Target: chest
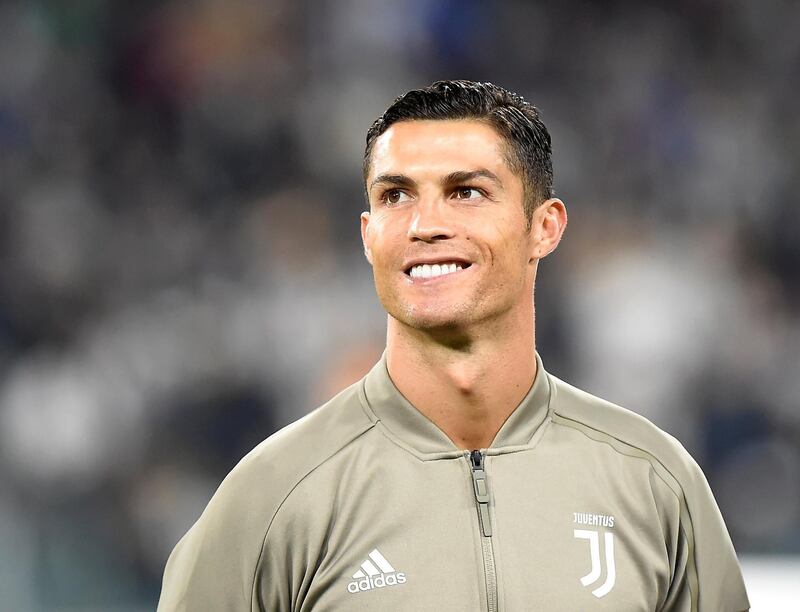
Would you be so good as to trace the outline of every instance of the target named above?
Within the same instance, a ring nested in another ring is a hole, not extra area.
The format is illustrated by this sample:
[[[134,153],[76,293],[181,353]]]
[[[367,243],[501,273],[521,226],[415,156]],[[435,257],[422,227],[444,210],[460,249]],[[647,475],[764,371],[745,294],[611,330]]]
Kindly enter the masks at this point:
[[[663,536],[645,476],[633,470],[612,473],[593,464],[577,464],[553,454],[523,452],[484,457],[477,467],[467,456],[447,461],[380,463],[366,474],[345,474],[328,495],[334,495],[331,504],[305,509],[315,517],[301,527],[293,567],[295,610],[318,612],[322,610],[468,610],[543,611],[564,610],[629,612],[654,610],[671,576]]]

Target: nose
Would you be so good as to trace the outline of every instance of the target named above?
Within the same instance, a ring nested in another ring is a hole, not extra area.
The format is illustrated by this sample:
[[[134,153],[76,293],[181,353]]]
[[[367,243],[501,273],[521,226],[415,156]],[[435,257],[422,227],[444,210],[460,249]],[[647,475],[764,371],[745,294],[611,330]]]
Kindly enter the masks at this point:
[[[408,232],[408,236],[411,241],[435,242],[452,238],[454,234],[452,219],[448,219],[447,215],[446,204],[439,199],[421,200],[416,205]]]

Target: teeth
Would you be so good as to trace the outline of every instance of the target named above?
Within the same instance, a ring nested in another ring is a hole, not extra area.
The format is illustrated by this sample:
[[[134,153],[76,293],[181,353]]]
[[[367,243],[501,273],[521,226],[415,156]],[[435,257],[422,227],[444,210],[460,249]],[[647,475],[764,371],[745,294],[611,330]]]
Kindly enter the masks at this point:
[[[453,263],[445,264],[422,264],[413,266],[410,272],[410,276],[413,278],[431,278],[453,273],[463,269],[462,264]]]

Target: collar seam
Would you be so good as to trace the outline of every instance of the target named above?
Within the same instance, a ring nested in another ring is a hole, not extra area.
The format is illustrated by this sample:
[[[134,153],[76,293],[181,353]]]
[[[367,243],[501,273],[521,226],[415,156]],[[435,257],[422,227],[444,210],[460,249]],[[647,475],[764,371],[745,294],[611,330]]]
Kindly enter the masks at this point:
[[[379,417],[376,423],[376,427],[386,438],[397,446],[411,454],[419,460],[424,462],[442,460],[449,460],[458,459],[464,457],[467,451],[456,448],[449,450],[426,452],[421,451],[405,441],[388,427]]]

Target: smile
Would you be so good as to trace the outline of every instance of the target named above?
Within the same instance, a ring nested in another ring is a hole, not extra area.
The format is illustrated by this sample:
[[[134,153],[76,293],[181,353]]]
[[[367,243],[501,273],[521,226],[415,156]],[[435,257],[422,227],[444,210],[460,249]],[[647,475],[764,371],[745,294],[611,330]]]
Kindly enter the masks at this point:
[[[454,262],[445,262],[438,264],[420,264],[412,266],[408,272],[409,276],[413,278],[423,278],[421,279],[433,278],[455,273],[469,267],[469,264],[458,263]]]

